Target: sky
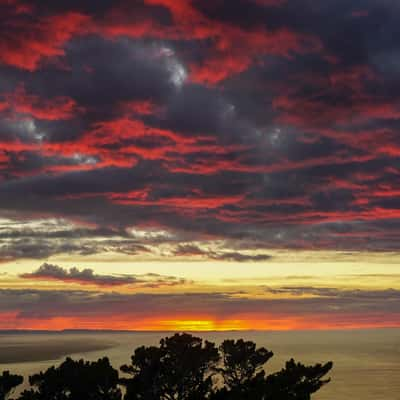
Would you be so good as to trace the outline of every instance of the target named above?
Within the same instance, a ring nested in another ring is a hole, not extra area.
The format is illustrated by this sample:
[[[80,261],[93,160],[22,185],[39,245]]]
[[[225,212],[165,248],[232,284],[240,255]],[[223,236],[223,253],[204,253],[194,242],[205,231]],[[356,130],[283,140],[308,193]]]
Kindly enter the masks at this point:
[[[400,51],[398,46],[400,7],[398,0],[57,0],[0,0],[0,329],[129,329],[133,330],[342,329],[400,326],[400,135]]]

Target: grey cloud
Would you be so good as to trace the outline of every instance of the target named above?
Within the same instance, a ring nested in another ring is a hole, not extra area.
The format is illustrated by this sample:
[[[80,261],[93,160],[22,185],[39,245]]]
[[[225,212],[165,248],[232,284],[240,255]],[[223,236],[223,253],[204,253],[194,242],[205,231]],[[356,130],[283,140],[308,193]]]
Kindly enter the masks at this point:
[[[93,269],[88,268],[79,270],[78,268],[74,267],[68,269],[52,264],[44,263],[36,270],[31,273],[26,273],[19,276],[25,279],[54,280],[77,283],[85,285],[85,284],[109,287],[115,287],[125,285],[133,285],[144,288],[155,288],[165,286],[173,286],[182,285],[188,283],[185,279],[173,277],[174,276],[164,276],[151,273],[143,275],[108,275],[96,274]]]
[[[263,254],[251,255],[244,254],[237,252],[224,252],[222,253],[216,254],[211,257],[213,259],[219,260],[234,261],[238,262],[265,261],[269,260],[273,257],[272,256]]]
[[[84,255],[94,254],[96,252],[95,248],[81,243],[61,242],[48,241],[34,238],[29,239],[19,239],[11,241],[0,241],[0,262],[4,262],[21,259],[44,259],[52,255],[63,253],[74,253]]]
[[[139,317],[144,315],[163,316],[173,315],[178,316],[193,315],[205,313],[220,318],[233,318],[237,315],[252,314],[265,314],[268,318],[293,317],[306,316],[322,320],[335,321],[346,320],[349,316],[363,320],[378,316],[387,321],[388,315],[392,315],[394,320],[398,320],[400,309],[400,294],[399,290],[363,291],[355,292],[350,295],[342,297],[322,297],[306,298],[296,297],[291,299],[277,298],[253,298],[241,294],[239,298],[236,294],[220,292],[214,293],[149,294],[141,293],[132,294],[106,293],[83,291],[58,291],[22,290],[2,289],[0,293],[0,312],[18,312],[18,319],[31,318],[40,318],[45,319],[55,317],[60,315],[77,317],[117,315],[132,318]]]
[[[115,251],[131,255],[150,252],[148,248],[134,241],[124,240],[107,240],[100,242],[94,239],[72,239],[67,237],[62,239],[46,239],[33,237],[31,238],[0,240],[0,262],[7,262],[20,259],[46,259],[52,256],[60,254],[73,254],[85,256],[101,253],[113,252]]]
[[[135,100],[149,100],[162,110],[158,113],[140,117],[148,126],[173,130],[206,146],[181,154],[178,142],[174,150],[172,140],[146,138],[131,142],[141,148],[159,148],[167,142],[172,148],[163,160],[132,156],[137,165],[131,168],[102,168],[98,170],[56,173],[45,170],[60,165],[77,166],[84,161],[34,152],[0,152],[0,209],[5,213],[58,215],[120,230],[132,225],[150,222],[181,234],[182,241],[206,236],[246,242],[247,249],[290,248],[322,248],[350,250],[396,250],[399,246],[399,219],[395,216],[399,206],[397,198],[373,199],[367,204],[356,203],[359,192],[353,189],[329,187],[336,180],[348,183],[357,181],[353,174],[379,174],[374,180],[362,183],[368,188],[391,184],[398,179],[399,157],[394,154],[373,154],[372,150],[379,146],[382,135],[371,139],[367,149],[357,147],[358,138],[367,129],[385,128],[395,133],[383,147],[398,148],[398,120],[353,121],[344,126],[336,126],[335,112],[323,123],[338,134],[327,138],[324,131],[311,133],[313,112],[302,116],[306,125],[303,129],[276,120],[279,114],[273,107],[273,98],[288,93],[299,101],[298,108],[310,99],[333,111],[337,105],[347,104],[350,111],[360,95],[354,96],[353,89],[332,90],[330,73],[351,71],[351,66],[366,66],[383,75],[375,82],[354,82],[365,87],[363,95],[386,99],[389,105],[398,103],[400,79],[396,63],[399,56],[397,42],[399,6],[393,1],[326,1],[322,3],[287,2],[280,7],[261,7],[238,0],[211,5],[204,1],[192,3],[212,21],[225,22],[244,29],[263,27],[269,31],[282,28],[313,35],[321,39],[326,55],[338,58],[336,64],[329,62],[319,54],[305,55],[298,54],[292,58],[266,56],[259,59],[248,70],[229,78],[215,87],[193,83],[189,77],[184,86],[176,83],[180,72],[207,61],[211,48],[209,43],[181,40],[130,39],[121,36],[110,41],[99,34],[75,36],[64,45],[65,56],[53,63],[44,63],[38,70],[28,73],[17,68],[0,66],[0,98],[23,84],[27,94],[47,100],[60,96],[72,97],[83,110],[69,121],[48,121],[31,118],[17,121],[0,114],[0,140],[31,143],[37,135],[45,134],[45,142],[52,144],[71,142],[79,145],[79,139],[99,122],[121,117],[121,102]],[[84,230],[65,235],[81,235],[82,244],[43,241],[44,233],[32,232],[34,237],[22,241],[23,235],[15,232],[0,247],[0,258],[10,260],[22,257],[43,258],[64,251],[89,255],[103,250],[97,245],[86,241],[94,235]],[[243,195],[243,203],[223,205],[217,209],[202,208],[189,215],[171,207],[111,204],[105,196],[111,192],[123,193],[148,189],[150,200],[190,196]],[[46,15],[71,9],[89,14],[102,26],[113,2],[102,2],[36,2],[35,12]],[[150,14],[168,27],[172,22],[168,10],[161,7],[147,7],[139,2],[133,7],[123,7],[125,17],[134,21]],[[260,262],[265,256],[247,256],[228,247],[220,254],[208,254],[210,258]],[[122,243],[110,242],[106,246],[128,254],[145,251],[138,242]],[[110,151],[123,152],[127,142],[116,145],[101,144]],[[186,173],[170,172],[175,167],[190,169],[197,166],[200,172]],[[352,18],[352,12],[362,8],[369,12],[365,18]],[[384,211],[375,221],[362,219],[366,213],[373,218],[375,209]],[[356,157],[374,155],[373,160],[359,162]],[[339,139],[342,129],[348,131],[345,144]],[[208,176],[201,171],[208,166],[215,166]],[[279,172],[261,172],[274,166]],[[322,165],[309,165],[314,160],[322,160]],[[214,152],[213,144],[218,144],[221,154]],[[344,220],[347,212],[353,216],[352,221]],[[336,155],[347,161],[335,162]],[[6,239],[7,231],[2,231],[0,237]],[[241,148],[228,149],[231,143]],[[101,151],[94,158],[101,160]],[[278,170],[291,163],[287,170]]]
[[[123,276],[103,275],[95,274],[93,270],[88,268],[80,270],[74,266],[68,270],[53,264],[44,263],[35,271],[31,273],[27,273],[20,275],[23,278],[28,279],[51,280],[57,280],[67,282],[75,282],[83,284],[92,284],[102,286],[116,286],[137,283],[137,278],[133,276]]]
[[[187,244],[185,245],[179,245],[174,252],[175,255],[180,256],[202,256],[214,260],[226,261],[245,262],[250,262],[265,261],[269,260],[273,257],[266,254],[245,254],[240,252],[234,251],[218,251],[220,252],[204,250],[195,245]]]
[[[285,286],[287,287],[273,288],[266,288],[265,291],[272,294],[285,294],[297,296],[309,295],[321,297],[322,298],[326,298],[342,300],[350,300],[354,299],[355,301],[376,300],[385,300],[389,301],[394,300],[396,301],[400,299],[400,291],[396,289],[373,290],[351,289],[342,289],[330,287],[297,286]]]

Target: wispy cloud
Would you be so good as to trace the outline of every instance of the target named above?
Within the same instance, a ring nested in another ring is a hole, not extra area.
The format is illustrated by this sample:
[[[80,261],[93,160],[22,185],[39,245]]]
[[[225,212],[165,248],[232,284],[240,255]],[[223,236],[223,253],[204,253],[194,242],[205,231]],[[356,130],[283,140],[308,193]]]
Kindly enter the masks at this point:
[[[265,261],[270,260],[272,256],[265,254],[248,254],[237,251],[215,251],[202,249],[196,245],[190,244],[186,244],[184,245],[179,245],[173,253],[177,256],[184,256],[188,257],[195,256],[201,256],[209,259],[216,260],[227,261],[246,262],[250,262]]]

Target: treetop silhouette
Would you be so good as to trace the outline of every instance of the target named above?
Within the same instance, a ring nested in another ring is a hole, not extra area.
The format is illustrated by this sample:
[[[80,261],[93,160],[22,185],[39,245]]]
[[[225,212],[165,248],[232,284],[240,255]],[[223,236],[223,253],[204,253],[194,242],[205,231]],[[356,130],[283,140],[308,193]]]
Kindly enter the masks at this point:
[[[18,375],[13,375],[8,371],[4,371],[0,377],[0,400],[4,400],[8,398],[9,394],[13,391],[13,389],[20,385],[23,381],[23,377]]]
[[[269,351],[264,348],[256,348],[256,343],[249,341],[244,341],[242,338],[236,341],[232,340],[225,340],[219,348],[222,355],[222,367],[217,370],[222,376],[226,386],[230,389],[245,384],[255,377],[260,377],[265,375],[263,368],[264,364],[273,356],[273,352]]]
[[[83,360],[75,361],[68,357],[59,367],[51,367],[44,372],[30,376],[29,383],[34,388],[22,392],[19,400],[120,400],[122,396],[120,388],[118,386],[119,380],[118,371],[113,368],[110,364],[108,358],[102,358],[95,362],[86,362]]]
[[[186,333],[163,338],[158,346],[143,346],[136,348],[131,358],[131,363],[120,368],[123,376],[119,377],[118,372],[110,364],[107,357],[94,362],[81,360],[75,361],[68,357],[61,365],[28,377],[31,388],[21,393],[18,400],[122,400],[122,386],[125,400],[309,400],[313,394],[330,381],[325,377],[332,367],[332,362],[307,366],[293,360],[287,361],[285,367],[277,372],[267,375],[265,371],[265,364],[274,356],[272,352],[262,347],[258,349],[254,342],[242,340],[226,340],[218,347],[213,343]],[[0,400],[6,399],[12,389],[22,383],[22,377],[4,372],[0,379]]]
[[[141,347],[137,349],[131,359],[131,366],[121,366],[122,371],[131,375],[130,379],[120,380],[126,387],[126,399],[156,399],[175,400],[204,399],[211,393],[213,384],[212,379],[212,371],[220,357],[215,344],[201,339],[188,334],[177,334],[171,337],[162,339],[159,347]],[[148,384],[153,381],[153,385]]]

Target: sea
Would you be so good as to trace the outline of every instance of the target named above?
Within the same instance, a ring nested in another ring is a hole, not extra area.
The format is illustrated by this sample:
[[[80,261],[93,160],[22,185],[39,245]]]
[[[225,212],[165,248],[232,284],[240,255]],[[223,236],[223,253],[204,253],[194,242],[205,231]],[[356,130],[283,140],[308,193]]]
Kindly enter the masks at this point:
[[[274,356],[266,365],[267,372],[271,373],[282,369],[286,361],[292,358],[305,364],[312,364],[333,361],[334,366],[329,375],[332,381],[311,397],[316,400],[400,400],[400,329],[376,329],[372,330],[316,331],[281,331],[190,332],[195,335],[219,344],[225,339],[236,339],[241,338],[252,341],[274,352]],[[136,347],[143,345],[155,345],[162,337],[170,336],[172,332],[108,332],[81,331],[47,332],[5,331],[0,333],[0,373],[4,370],[24,375],[26,384],[28,375],[42,371],[52,365],[57,365],[67,356],[77,359],[96,360],[101,357],[108,356],[113,366],[118,369],[121,365],[129,363],[131,354]],[[22,385],[19,390],[26,388]]]

